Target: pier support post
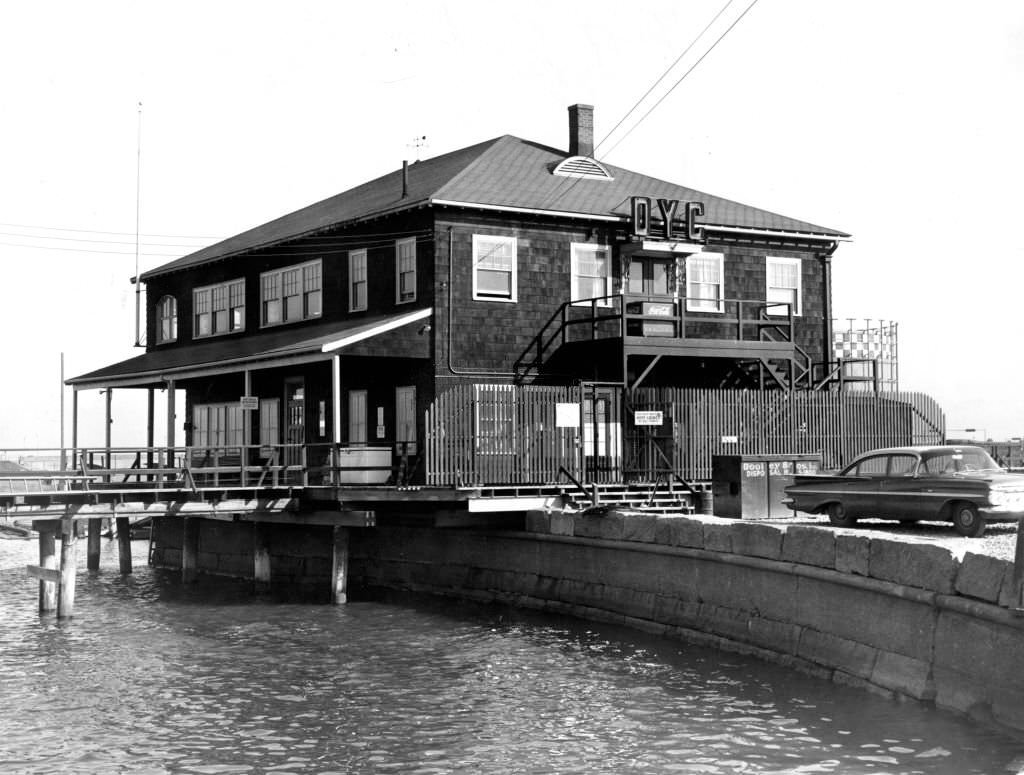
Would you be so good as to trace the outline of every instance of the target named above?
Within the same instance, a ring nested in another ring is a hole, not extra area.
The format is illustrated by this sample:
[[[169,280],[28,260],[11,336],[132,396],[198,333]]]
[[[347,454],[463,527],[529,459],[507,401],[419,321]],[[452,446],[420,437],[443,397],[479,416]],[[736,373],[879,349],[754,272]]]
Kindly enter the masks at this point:
[[[199,518],[183,517],[183,534],[181,563],[183,584],[194,582],[197,576],[197,562],[199,547]]]
[[[253,522],[254,589],[257,594],[262,594],[269,591],[271,583],[271,563],[267,530],[264,524],[260,522]]]
[[[100,565],[102,518],[89,518],[88,523],[87,554],[87,570],[98,570]]]
[[[40,567],[51,570],[57,570],[55,542],[55,527],[43,527],[40,523],[36,523],[35,528],[38,533]],[[49,613],[57,610],[57,586],[55,582],[39,579],[39,607],[40,613]]]
[[[58,591],[57,612],[58,618],[70,618],[73,614],[77,568],[77,533],[75,525],[72,519],[67,517],[61,520],[61,541],[60,578]]]
[[[349,532],[348,528],[336,525],[333,529],[332,593],[332,604],[345,604],[347,600],[347,579],[349,543]]]
[[[116,530],[118,541],[119,563],[120,574],[127,575],[132,573],[131,532],[130,521],[128,517],[116,517]]]

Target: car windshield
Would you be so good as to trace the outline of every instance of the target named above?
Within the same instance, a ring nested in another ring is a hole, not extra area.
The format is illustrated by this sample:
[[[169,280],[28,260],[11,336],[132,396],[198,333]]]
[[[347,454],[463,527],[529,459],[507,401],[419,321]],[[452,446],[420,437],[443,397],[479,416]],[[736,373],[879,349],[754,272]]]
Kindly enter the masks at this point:
[[[939,451],[924,456],[921,465],[921,472],[933,475],[948,475],[986,471],[998,471],[1003,469],[981,448],[957,448]]]

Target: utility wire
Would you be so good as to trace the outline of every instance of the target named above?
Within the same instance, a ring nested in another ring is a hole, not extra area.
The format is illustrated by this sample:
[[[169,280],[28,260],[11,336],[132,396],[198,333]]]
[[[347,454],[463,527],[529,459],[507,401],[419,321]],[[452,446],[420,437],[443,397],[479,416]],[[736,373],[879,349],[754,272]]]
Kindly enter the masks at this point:
[[[638,122],[619,139],[606,153],[609,154],[637,128],[641,125],[644,121],[716,47],[724,38],[745,16],[759,0],[753,0],[750,4],[697,60],[653,106],[640,118]]]
[[[0,227],[16,228],[66,232],[98,234],[106,234],[118,236],[129,236],[134,237],[135,233],[118,232],[110,231],[72,228],[34,225],[0,222]],[[165,238],[197,240],[217,240],[221,237],[182,235],[149,234],[144,234],[141,236]]]
[[[630,116],[693,48],[719,19],[732,4],[735,0],[728,0],[725,4],[675,60],[623,116],[595,147],[589,158],[596,159],[598,150]],[[552,206],[569,193],[579,184],[582,178],[574,178],[566,184],[561,184],[551,197],[544,205],[548,207]],[[732,27],[730,26],[698,61],[698,64]],[[696,67],[696,64],[675,83],[669,93]],[[649,111],[633,128],[634,129],[649,115]],[[628,133],[616,143],[612,150],[633,130]],[[735,26],[735,21],[732,26]],[[743,16],[745,12],[739,18]]]

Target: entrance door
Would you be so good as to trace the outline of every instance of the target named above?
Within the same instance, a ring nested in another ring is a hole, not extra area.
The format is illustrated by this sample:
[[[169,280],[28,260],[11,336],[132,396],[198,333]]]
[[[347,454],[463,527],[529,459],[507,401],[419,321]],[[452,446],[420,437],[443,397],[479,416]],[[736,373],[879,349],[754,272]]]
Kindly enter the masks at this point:
[[[649,317],[663,317],[671,319],[664,322],[648,319],[627,321],[627,336],[648,336],[671,337],[676,335],[676,312],[674,259],[645,257],[633,257],[630,263],[627,291],[629,296],[644,298],[630,300],[627,304],[627,313]]]
[[[613,482],[621,479],[621,448],[618,391],[586,384],[583,388],[582,417],[582,426],[585,481],[594,482]]]
[[[284,464],[290,466],[299,466],[302,461],[302,446],[305,442],[305,394],[303,377],[285,380],[285,437]]]

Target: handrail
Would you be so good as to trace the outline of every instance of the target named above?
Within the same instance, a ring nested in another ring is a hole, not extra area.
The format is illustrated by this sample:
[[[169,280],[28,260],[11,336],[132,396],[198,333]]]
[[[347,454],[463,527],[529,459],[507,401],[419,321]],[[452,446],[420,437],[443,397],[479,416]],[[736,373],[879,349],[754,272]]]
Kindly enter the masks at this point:
[[[614,336],[625,336],[629,334],[631,324],[667,323],[673,326],[670,338],[684,340],[688,338],[688,325],[716,325],[723,328],[734,327],[733,336],[714,337],[726,341],[777,341],[794,343],[794,317],[792,305],[785,302],[769,303],[762,300],[724,299],[717,300],[718,309],[689,309],[691,303],[710,301],[696,297],[663,297],[646,294],[615,294],[562,302],[513,363],[513,374],[519,383],[533,370],[538,369],[545,361],[549,352],[567,343],[567,330],[574,327],[589,326],[590,334],[583,341],[599,339],[599,323],[618,320]],[[672,305],[671,314],[648,312],[647,305]],[[786,308],[786,314],[769,316],[768,310]],[[583,314],[573,317],[572,309],[580,310]],[[778,338],[768,334],[772,329],[777,333]]]

